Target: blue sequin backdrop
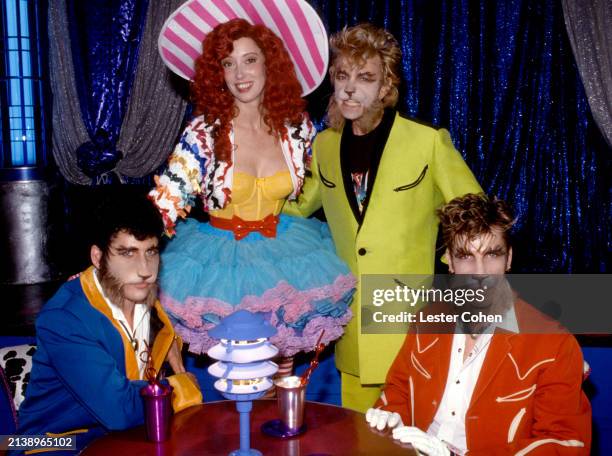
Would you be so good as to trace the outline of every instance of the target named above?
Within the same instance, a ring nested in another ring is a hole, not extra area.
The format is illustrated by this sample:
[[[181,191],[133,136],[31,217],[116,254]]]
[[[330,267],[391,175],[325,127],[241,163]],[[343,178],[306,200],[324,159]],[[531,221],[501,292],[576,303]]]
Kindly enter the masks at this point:
[[[333,33],[346,25],[369,22],[393,32],[400,43],[403,55],[399,109],[409,115],[449,129],[455,143],[487,192],[508,200],[514,207],[518,220],[514,230],[514,272],[609,272],[611,267],[612,211],[612,154],[593,120],[566,34],[561,3],[556,0],[426,0],[388,0],[382,1],[310,0],[322,17],[328,30]],[[327,82],[308,98],[313,118],[321,118],[331,90]]]
[[[407,114],[449,129],[455,143],[487,192],[506,199],[514,206],[518,219],[514,232],[514,272],[607,272],[612,264],[612,151],[608,148],[592,118],[566,34],[559,0],[350,0],[310,0],[331,33],[345,26],[367,21],[386,28],[398,38],[403,52],[402,75],[399,109]],[[92,175],[103,173],[119,158],[114,146],[120,127],[134,71],[147,2],[142,0],[121,0],[85,2],[70,0],[68,5],[78,90],[84,120],[93,142],[83,149],[81,164]],[[321,119],[331,90],[327,81],[309,98],[309,107],[314,119]]]

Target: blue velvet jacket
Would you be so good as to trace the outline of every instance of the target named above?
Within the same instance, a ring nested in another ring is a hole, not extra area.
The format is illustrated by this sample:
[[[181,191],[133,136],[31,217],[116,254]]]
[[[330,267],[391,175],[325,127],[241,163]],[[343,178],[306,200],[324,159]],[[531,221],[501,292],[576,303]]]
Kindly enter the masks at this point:
[[[126,337],[117,325],[93,281],[93,267],[81,274],[80,280],[66,282],[46,304],[37,318],[36,327],[38,349],[34,356],[30,382],[26,391],[26,397],[20,408],[18,434],[25,435],[48,434],[73,434],[77,436],[77,446],[81,448],[94,438],[109,430],[120,430],[142,424],[144,420],[143,404],[139,392],[146,382],[140,380],[135,355]],[[163,309],[157,303],[152,310],[152,332],[155,336],[152,352],[156,367],[160,367],[174,338],[174,331]],[[158,328],[153,327],[153,320],[158,321]]]

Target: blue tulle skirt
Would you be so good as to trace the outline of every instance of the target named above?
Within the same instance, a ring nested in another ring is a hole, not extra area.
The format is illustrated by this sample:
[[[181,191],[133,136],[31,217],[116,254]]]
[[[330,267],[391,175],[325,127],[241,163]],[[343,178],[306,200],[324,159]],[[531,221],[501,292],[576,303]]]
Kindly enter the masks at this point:
[[[355,287],[355,280],[345,264],[337,257],[327,225],[315,219],[306,219],[281,215],[275,238],[268,238],[255,231],[237,242],[231,231],[217,229],[206,223],[200,223],[193,219],[178,223],[175,236],[167,245],[162,254],[162,265],[160,275],[161,301],[184,341],[189,343],[189,352],[202,353],[218,342],[208,336],[208,331],[223,318],[239,308],[262,313],[277,329],[277,334],[271,339],[283,356],[290,356],[298,352],[312,350],[322,331],[326,331],[322,341],[327,343],[338,338],[351,317],[349,306]]]

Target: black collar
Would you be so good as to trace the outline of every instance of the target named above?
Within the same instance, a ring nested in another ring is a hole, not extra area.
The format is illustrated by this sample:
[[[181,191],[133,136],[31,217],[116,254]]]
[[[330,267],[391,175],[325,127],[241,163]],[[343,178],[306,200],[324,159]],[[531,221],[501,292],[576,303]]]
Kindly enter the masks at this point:
[[[349,150],[349,143],[346,139],[348,135],[352,135],[352,122],[348,121],[345,123],[342,134],[340,146],[340,163],[346,196],[355,218],[359,226],[363,223],[369,202],[375,183],[376,176],[385,146],[394,122],[396,111],[390,108],[386,108],[380,123],[376,128],[376,138],[371,155],[371,160],[369,172],[369,181],[365,199],[363,205],[363,211],[360,213],[355,193],[350,169],[348,165],[349,161],[349,154],[354,153],[359,153],[361,151]]]

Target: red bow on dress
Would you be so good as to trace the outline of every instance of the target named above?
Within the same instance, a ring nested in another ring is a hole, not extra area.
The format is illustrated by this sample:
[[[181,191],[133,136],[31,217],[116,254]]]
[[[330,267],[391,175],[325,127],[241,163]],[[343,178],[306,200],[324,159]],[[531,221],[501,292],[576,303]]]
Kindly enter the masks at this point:
[[[236,240],[240,240],[247,236],[250,233],[255,231],[261,233],[264,237],[272,238],[276,237],[277,227],[279,221],[279,217],[271,214],[261,220],[249,221],[244,220],[237,216],[235,216],[231,219],[226,219],[210,216],[210,224],[216,228],[228,230],[232,231]]]

